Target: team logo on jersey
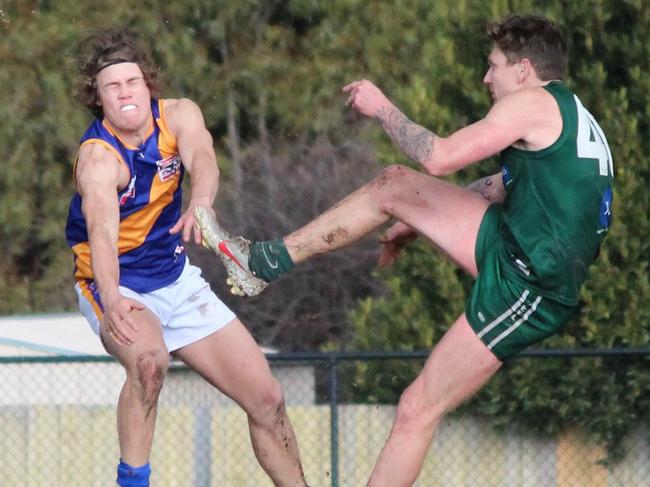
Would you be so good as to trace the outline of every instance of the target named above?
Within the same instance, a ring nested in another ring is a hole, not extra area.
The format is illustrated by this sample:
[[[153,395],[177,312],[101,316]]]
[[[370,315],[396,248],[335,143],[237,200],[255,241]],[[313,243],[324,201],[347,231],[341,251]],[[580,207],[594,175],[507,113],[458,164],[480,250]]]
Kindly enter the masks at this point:
[[[120,197],[119,200],[119,204],[120,206],[124,206],[127,202],[130,198],[131,199],[135,198],[135,188],[136,176],[133,176],[130,182],[128,187],[125,191]]]
[[[599,213],[599,228],[597,234],[606,233],[611,222],[611,209],[613,197],[613,193],[611,187],[605,189],[601,202]]]
[[[502,178],[504,187],[505,187],[512,183],[512,176],[511,176],[509,168],[505,165],[503,166],[502,167]]]
[[[180,158],[177,154],[155,162],[158,168],[158,174],[161,181],[164,182],[172,178],[179,173],[181,162]]]
[[[184,246],[182,245],[177,245],[174,252],[174,260],[175,262],[182,253],[183,255],[184,250]]]

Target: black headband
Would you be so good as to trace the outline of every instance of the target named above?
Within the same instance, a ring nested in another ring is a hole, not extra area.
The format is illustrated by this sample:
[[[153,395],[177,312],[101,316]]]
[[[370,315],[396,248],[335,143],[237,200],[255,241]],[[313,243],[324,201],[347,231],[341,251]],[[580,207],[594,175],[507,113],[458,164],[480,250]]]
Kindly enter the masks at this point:
[[[118,58],[110,61],[100,66],[95,73],[95,75],[99,74],[102,70],[113,65],[124,63],[129,63],[134,61],[127,59],[122,58]]]

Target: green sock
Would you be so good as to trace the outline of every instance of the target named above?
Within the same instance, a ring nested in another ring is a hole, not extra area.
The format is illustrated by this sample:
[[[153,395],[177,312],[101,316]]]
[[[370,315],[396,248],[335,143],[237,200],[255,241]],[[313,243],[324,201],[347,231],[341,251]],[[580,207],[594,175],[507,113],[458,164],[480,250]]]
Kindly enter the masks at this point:
[[[295,265],[290,256],[282,239],[269,241],[253,242],[250,247],[249,266],[254,275],[268,282],[278,278],[293,268]]]

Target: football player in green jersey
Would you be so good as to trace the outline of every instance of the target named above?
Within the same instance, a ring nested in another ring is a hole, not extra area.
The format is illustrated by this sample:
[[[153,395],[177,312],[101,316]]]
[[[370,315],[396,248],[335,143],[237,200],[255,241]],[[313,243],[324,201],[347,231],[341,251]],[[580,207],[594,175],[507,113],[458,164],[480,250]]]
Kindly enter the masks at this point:
[[[379,265],[390,265],[406,244],[419,236],[427,238],[456,264],[477,278],[465,311],[455,322],[433,350],[420,374],[401,396],[392,430],[369,480],[368,486],[407,486],[415,482],[436,429],[444,414],[478,391],[500,367],[503,360],[557,332],[574,312],[589,266],[595,259],[611,218],[613,163],[604,132],[576,96],[561,82],[567,67],[567,47],[557,27],[546,18],[532,15],[514,15],[489,26],[488,34],[493,43],[484,80],[494,102],[486,117],[444,138],[411,121],[369,80],[356,81],[343,88],[348,95],[347,104],[364,115],[377,119],[396,145],[429,173],[421,173],[400,165],[387,167],[378,177],[299,230],[279,240],[256,242],[230,236],[220,228],[207,210],[197,209],[197,217],[205,242],[218,253],[226,265],[234,290],[250,295],[260,292],[267,284],[304,260],[348,245],[395,218],[383,241]],[[467,188],[437,179],[498,154],[503,171],[478,181]]]

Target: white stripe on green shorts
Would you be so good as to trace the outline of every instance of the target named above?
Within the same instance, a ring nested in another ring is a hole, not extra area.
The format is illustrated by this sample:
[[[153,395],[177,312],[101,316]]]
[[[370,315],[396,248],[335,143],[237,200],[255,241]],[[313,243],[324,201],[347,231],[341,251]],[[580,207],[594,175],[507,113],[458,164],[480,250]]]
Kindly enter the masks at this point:
[[[517,328],[523,323],[528,320],[531,314],[534,312],[542,298],[541,296],[538,296],[531,306],[529,310],[524,314],[524,316],[514,323],[507,329],[499,335],[488,344],[488,348],[491,349],[503,339],[513,332]]]
[[[478,335],[479,339],[489,332],[500,323],[506,319],[520,307],[524,302],[530,291],[525,290],[520,298],[515,302],[513,306],[509,308],[509,309],[483,329],[481,331]]]

